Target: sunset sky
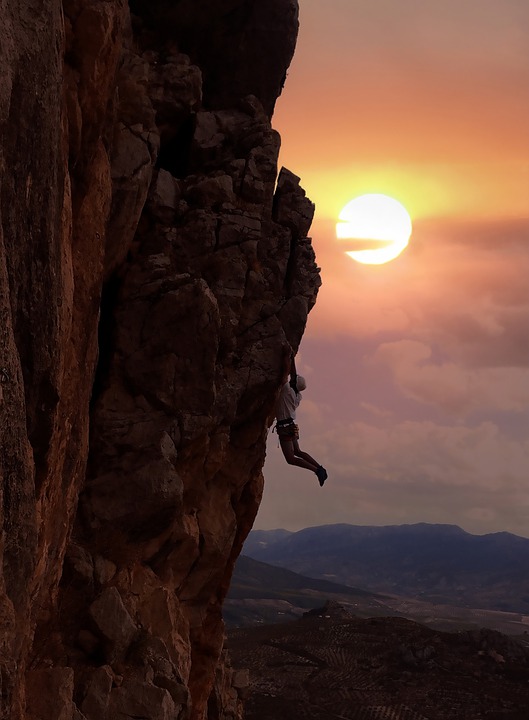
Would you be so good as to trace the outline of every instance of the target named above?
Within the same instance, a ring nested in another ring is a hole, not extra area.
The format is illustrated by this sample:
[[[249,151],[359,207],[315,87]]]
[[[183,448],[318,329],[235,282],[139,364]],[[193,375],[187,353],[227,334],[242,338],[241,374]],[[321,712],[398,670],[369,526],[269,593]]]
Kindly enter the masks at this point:
[[[311,472],[287,466],[271,433],[265,470],[265,494],[255,527],[291,529],[337,522],[378,525],[423,522],[452,523],[476,534],[506,530],[529,538],[529,53],[529,3],[525,0],[400,0],[300,0],[300,32],[296,54],[272,122],[282,137],[281,163],[301,177],[303,186],[317,207],[311,234],[324,281],[300,349],[298,368],[309,382],[298,416],[302,446],[328,468],[329,480],[322,490]],[[396,260],[383,265],[360,265],[345,255],[334,233],[339,212],[350,199],[364,193],[384,193],[397,199],[409,210],[414,227],[409,246]]]

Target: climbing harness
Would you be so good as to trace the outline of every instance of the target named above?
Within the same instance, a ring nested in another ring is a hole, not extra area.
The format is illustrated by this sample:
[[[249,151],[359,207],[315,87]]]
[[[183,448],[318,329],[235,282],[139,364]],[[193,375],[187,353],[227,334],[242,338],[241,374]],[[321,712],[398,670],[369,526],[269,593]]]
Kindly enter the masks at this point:
[[[299,439],[299,428],[292,418],[288,418],[286,419],[277,421],[273,431],[277,432],[279,439]]]

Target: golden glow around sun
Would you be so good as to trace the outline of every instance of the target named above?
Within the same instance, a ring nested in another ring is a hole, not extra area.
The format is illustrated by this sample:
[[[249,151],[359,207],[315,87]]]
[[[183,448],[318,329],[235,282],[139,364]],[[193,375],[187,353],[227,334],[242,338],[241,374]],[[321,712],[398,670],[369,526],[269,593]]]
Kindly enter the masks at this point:
[[[336,235],[339,240],[346,241],[357,249],[346,251],[349,256],[360,263],[369,264],[383,264],[396,258],[407,246],[412,230],[412,225],[410,217],[403,205],[395,199],[383,194],[367,194],[355,198],[345,205],[339,216],[339,221],[336,226]]]

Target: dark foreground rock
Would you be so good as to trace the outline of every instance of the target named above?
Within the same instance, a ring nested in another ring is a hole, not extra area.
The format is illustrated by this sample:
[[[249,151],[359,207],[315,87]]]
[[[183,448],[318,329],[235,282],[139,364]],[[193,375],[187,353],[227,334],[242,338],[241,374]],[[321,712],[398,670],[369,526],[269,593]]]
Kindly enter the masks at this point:
[[[309,720],[436,720],[526,720],[529,716],[529,648],[491,629],[453,634],[438,632],[402,618],[345,619],[331,607],[319,613],[312,612],[301,620],[285,625],[230,632],[229,647],[234,664],[250,671],[246,720]]]
[[[321,281],[308,235],[314,209],[293,172],[277,170],[280,140],[270,120],[292,56],[297,34],[297,0],[191,0],[3,0],[0,5],[0,712],[1,720],[201,720],[239,717],[244,683],[224,661],[221,608],[236,558],[255,518],[262,492],[265,443],[286,353],[298,347]]]

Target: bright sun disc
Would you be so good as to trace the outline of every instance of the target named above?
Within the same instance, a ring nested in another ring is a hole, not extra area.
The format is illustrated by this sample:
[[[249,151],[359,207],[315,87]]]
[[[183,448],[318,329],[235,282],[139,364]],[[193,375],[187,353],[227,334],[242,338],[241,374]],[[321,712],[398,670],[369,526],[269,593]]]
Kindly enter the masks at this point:
[[[341,210],[336,228],[336,235],[339,240],[347,240],[354,241],[355,246],[365,245],[363,249],[345,251],[348,255],[358,262],[368,264],[383,264],[396,258],[407,246],[412,230],[412,225],[410,217],[403,205],[393,198],[382,194],[366,194],[352,200]]]

